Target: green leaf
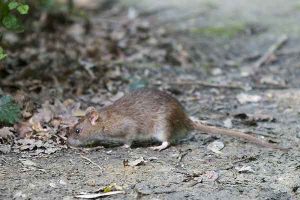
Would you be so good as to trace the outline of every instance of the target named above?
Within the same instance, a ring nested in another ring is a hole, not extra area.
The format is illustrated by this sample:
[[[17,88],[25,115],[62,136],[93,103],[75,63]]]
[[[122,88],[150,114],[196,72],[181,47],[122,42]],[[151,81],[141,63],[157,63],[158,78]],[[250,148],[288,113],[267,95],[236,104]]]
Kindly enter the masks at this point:
[[[8,6],[9,10],[12,10],[18,7],[19,3],[14,1],[13,1],[9,3]]]
[[[4,59],[7,55],[7,53],[6,55],[2,47],[0,47],[0,60]]]
[[[20,14],[25,15],[23,14],[28,14],[29,8],[29,6],[25,4],[23,4],[19,6],[18,5],[17,9]]]
[[[9,15],[11,14],[8,15],[4,17],[3,16],[2,23],[3,24],[5,28],[12,30],[15,30],[20,29],[21,25],[18,19],[13,15]]]
[[[20,118],[21,114],[21,111],[19,105],[15,103],[11,97],[9,96],[2,96],[0,99],[0,123],[9,124],[13,124],[17,122]]]

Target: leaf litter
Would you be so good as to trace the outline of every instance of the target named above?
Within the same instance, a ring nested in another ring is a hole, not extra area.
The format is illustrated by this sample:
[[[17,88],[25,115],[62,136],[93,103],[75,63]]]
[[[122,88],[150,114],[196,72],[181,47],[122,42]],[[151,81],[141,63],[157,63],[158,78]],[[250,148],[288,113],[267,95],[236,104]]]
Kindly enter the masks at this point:
[[[24,151],[30,151],[34,150],[38,153],[51,154],[65,147],[64,146],[68,127],[69,127],[77,123],[78,117],[83,115],[85,113],[80,110],[80,104],[72,101],[68,100],[62,103],[57,100],[51,105],[48,100],[43,104],[41,108],[37,110],[29,120],[20,123],[15,126],[15,129],[18,135],[17,136],[14,147],[13,147],[15,152]]]

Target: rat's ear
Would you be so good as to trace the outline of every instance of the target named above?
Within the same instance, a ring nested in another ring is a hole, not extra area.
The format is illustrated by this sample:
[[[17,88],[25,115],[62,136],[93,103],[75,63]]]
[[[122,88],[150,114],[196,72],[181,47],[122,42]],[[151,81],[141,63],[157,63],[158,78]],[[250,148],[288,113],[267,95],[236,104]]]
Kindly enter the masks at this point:
[[[97,120],[98,120],[99,116],[99,114],[94,107],[89,107],[88,109],[87,107],[86,114],[87,115],[85,115],[91,123],[93,125],[95,125]]]

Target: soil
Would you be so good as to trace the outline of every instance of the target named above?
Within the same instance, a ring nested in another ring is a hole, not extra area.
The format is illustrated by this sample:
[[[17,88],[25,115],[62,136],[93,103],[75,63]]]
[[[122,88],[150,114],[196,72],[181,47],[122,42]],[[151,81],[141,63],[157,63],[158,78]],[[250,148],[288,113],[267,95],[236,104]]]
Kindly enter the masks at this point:
[[[221,126],[256,133],[260,138],[292,149],[288,153],[261,147],[229,137],[193,133],[185,140],[161,152],[157,152],[143,146],[126,149],[119,147],[83,149],[66,148],[63,142],[48,142],[58,148],[54,153],[39,153],[37,148],[21,150],[19,146],[13,145],[9,153],[0,154],[0,199],[76,199],[75,196],[84,192],[93,193],[112,184],[119,190],[124,190],[125,194],[118,194],[104,197],[108,199],[259,199],[293,200],[300,199],[300,103],[300,64],[299,34],[300,4],[296,1],[272,0],[258,1],[234,0],[212,1],[205,0],[173,1],[130,0],[115,3],[113,7],[101,12],[93,10],[89,13],[90,22],[86,24],[84,20],[76,18],[64,25],[60,25],[56,31],[49,29],[35,33],[30,37],[24,33],[31,46],[23,40],[21,45],[8,50],[11,56],[5,61],[7,65],[0,75],[4,81],[2,90],[13,95],[20,91],[29,94],[34,108],[29,112],[36,113],[46,100],[50,101],[71,99],[75,102],[81,102],[82,111],[90,105],[101,107],[124,92],[143,86],[154,87],[170,92],[180,100],[189,114],[216,126]],[[255,66],[258,60],[285,35],[288,39],[259,66]],[[218,151],[208,147],[217,141],[225,146]],[[117,25],[125,18],[132,19],[134,23]],[[82,29],[91,24],[90,32],[85,34]],[[114,47],[106,41],[117,41],[118,48]],[[104,38],[102,30],[106,25],[108,29]],[[39,69],[30,79],[27,74]],[[109,31],[109,26],[117,26],[116,30]],[[15,35],[6,38],[13,43]],[[134,164],[127,164],[139,159],[143,160]],[[113,34],[112,38],[106,38],[108,33]],[[53,23],[61,23],[57,18]],[[104,48],[96,49],[97,44]],[[54,135],[59,134],[56,128]],[[40,45],[48,45],[45,49]],[[49,71],[55,77],[49,76]]]

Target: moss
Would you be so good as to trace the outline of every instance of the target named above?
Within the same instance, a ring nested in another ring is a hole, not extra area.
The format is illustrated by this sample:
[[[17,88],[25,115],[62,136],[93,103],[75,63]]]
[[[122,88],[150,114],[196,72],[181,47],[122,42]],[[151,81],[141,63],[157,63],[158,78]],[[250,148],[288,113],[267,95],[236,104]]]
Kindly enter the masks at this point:
[[[205,27],[192,29],[191,32],[193,34],[200,35],[208,37],[213,37],[228,38],[232,38],[236,36],[238,34],[242,32],[246,29],[246,24],[242,23],[237,23],[233,24],[217,26]]]

